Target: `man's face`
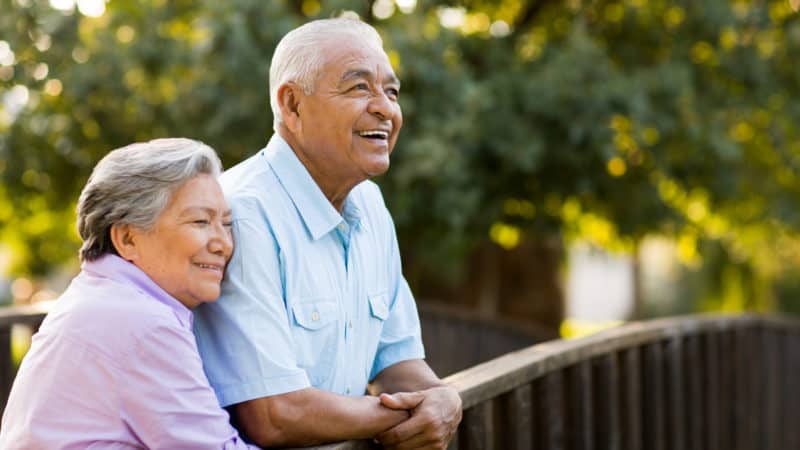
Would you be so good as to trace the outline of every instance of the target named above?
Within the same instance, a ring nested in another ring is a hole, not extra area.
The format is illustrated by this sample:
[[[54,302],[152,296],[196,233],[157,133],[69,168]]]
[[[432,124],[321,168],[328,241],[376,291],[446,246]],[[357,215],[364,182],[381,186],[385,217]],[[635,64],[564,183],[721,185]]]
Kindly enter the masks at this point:
[[[402,123],[402,115],[398,100],[400,84],[390,65],[388,58],[382,49],[350,38],[329,43],[323,51],[326,59],[311,95],[301,94],[298,110],[300,127],[296,135],[306,163],[312,173],[326,178],[325,182],[345,186],[354,184],[370,177],[384,173],[389,167],[389,156],[396,142]]]

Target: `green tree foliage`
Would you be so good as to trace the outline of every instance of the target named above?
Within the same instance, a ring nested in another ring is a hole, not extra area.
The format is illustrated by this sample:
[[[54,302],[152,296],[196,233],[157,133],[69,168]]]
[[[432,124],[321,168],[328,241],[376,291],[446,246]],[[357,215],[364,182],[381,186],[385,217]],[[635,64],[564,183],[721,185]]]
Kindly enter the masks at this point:
[[[42,1],[0,0],[0,37],[14,54],[12,63],[0,66],[0,162],[0,234],[17,258],[16,270],[40,274],[75,254],[74,202],[94,163],[108,150],[134,141],[163,136],[189,136],[216,147],[228,167],[261,147],[272,131],[266,84],[270,56],[279,37],[306,20],[352,11],[378,28],[403,82],[401,101],[406,121],[389,175],[381,180],[404,243],[416,263],[407,270],[462,277],[460,264],[477,246],[490,240],[506,249],[554,233],[586,239],[609,248],[632,249],[644,235],[655,232],[675,236],[684,262],[700,264],[699,242],[714,241],[726,258],[751,267],[758,277],[775,277],[797,260],[798,193],[800,94],[800,19],[786,0],[603,0],[341,1],[110,1],[101,17],[89,17],[76,10],[65,13]],[[11,99],[28,96],[19,112],[9,106]]]

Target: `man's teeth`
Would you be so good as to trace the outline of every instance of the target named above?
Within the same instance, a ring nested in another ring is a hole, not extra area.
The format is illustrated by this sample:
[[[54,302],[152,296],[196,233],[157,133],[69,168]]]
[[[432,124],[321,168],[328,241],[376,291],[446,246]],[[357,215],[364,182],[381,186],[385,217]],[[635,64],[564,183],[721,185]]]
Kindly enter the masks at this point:
[[[219,267],[215,265],[201,264],[197,264],[199,267],[209,269],[215,269],[215,270],[219,268]]]
[[[362,131],[358,134],[363,137],[373,138],[386,139],[388,138],[388,132],[379,130],[370,130],[366,131]]]

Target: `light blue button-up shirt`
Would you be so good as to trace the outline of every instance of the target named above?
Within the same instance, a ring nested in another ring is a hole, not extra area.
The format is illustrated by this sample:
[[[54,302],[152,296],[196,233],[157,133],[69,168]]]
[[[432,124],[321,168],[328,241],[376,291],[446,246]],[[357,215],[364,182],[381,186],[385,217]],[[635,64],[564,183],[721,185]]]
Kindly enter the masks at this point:
[[[275,134],[265,149],[222,174],[221,184],[233,211],[234,253],[226,272],[220,300],[195,309],[195,330],[206,373],[223,406],[312,386],[345,395],[364,395],[368,383],[385,368],[401,361],[424,358],[418,315],[413,297],[402,272],[394,226],[377,185],[367,180],[350,191],[341,214],[332,206],[287,143]]]

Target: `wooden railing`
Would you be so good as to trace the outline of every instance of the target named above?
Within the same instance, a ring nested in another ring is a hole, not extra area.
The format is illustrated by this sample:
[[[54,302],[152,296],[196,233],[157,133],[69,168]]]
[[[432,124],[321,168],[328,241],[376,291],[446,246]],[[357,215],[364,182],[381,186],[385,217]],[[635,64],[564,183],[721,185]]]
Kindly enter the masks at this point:
[[[800,449],[800,427],[795,423],[800,409],[800,321],[779,317],[710,315],[674,318],[629,324],[581,339],[548,342],[508,354],[450,376],[445,380],[460,390],[465,410],[457,438],[449,448],[468,450],[478,449],[519,450],[535,449],[714,450]],[[360,441],[316,447],[327,450],[364,450],[374,447],[370,442]]]
[[[433,302],[419,302],[418,307],[422,328],[422,338],[425,346],[426,360],[437,375],[446,376],[487,361],[513,351],[521,349],[542,342],[558,338],[558,332],[507,317],[486,317],[466,309]]]
[[[445,378],[460,391],[465,411],[458,433],[450,449],[469,450],[478,449],[519,450],[528,449],[721,450],[800,449],[800,427],[795,424],[800,408],[800,321],[782,317],[745,315],[740,316],[705,315],[636,322],[580,339],[552,341],[515,351]],[[10,348],[12,323],[38,327],[45,314],[40,307],[19,307],[0,310],[0,384],[7,391],[14,374]],[[327,450],[364,450],[376,447],[368,441],[353,441],[318,447]]]
[[[15,326],[20,326],[29,327],[31,332],[35,332],[38,328],[45,316],[47,311],[47,305],[32,306],[0,307],[0,414],[4,410],[13,380],[16,374],[16,365],[13,359],[12,342],[12,331]]]

